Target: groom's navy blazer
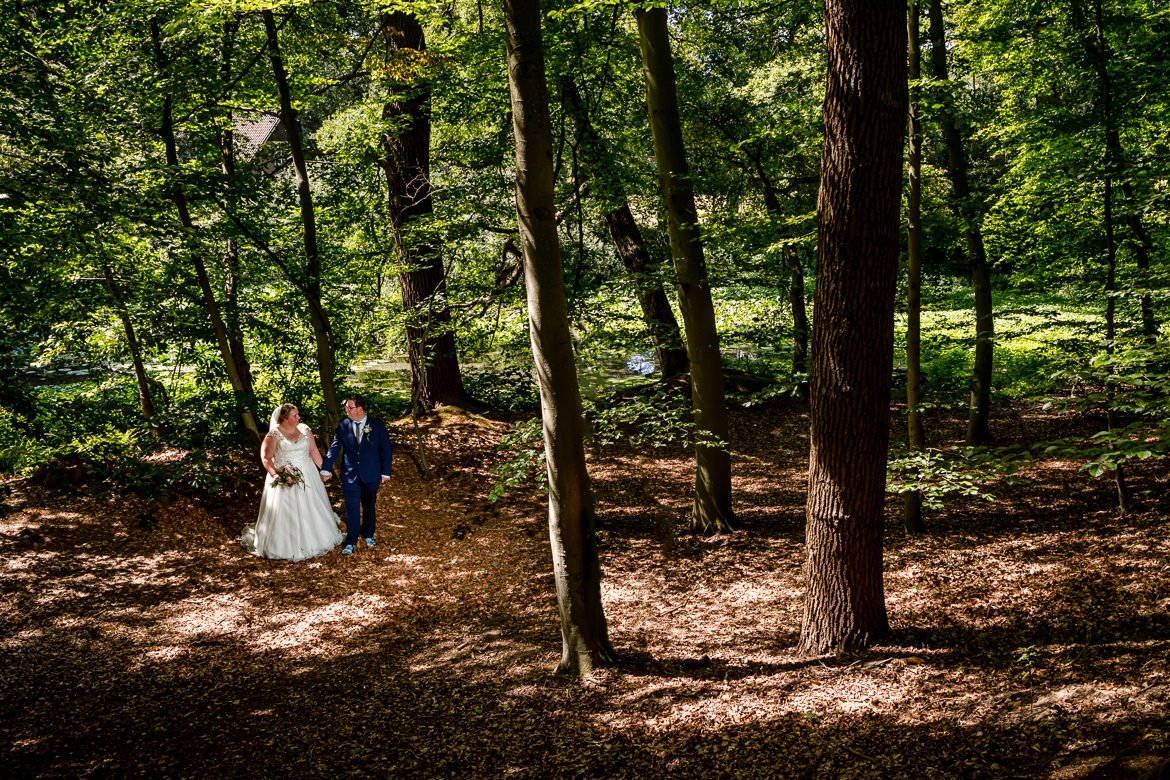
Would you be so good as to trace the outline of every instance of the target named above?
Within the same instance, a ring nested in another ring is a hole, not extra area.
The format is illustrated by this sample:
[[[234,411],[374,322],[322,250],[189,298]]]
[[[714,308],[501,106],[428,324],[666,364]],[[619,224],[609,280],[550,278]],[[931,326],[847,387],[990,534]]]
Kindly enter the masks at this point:
[[[332,471],[340,449],[344,451],[342,459],[342,478],[344,483],[351,484],[363,483],[369,485],[378,485],[383,475],[390,476],[392,464],[392,445],[385,425],[379,420],[367,416],[361,443],[356,441],[352,421],[346,418],[339,423],[331,444],[323,460],[321,471]]]

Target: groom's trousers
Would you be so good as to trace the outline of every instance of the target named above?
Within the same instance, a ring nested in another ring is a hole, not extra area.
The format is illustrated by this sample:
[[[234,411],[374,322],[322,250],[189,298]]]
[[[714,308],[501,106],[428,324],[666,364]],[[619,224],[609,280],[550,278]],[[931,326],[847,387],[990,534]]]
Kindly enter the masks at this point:
[[[357,480],[344,485],[343,493],[345,508],[346,536],[345,545],[356,545],[359,536],[373,539],[376,525],[376,500],[380,481],[371,484]]]

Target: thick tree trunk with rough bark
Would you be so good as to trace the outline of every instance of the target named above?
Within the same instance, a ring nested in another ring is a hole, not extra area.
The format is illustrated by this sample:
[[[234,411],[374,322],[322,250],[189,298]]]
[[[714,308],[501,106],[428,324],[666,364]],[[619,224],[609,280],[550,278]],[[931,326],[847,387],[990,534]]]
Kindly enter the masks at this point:
[[[516,198],[526,286],[531,344],[540,388],[544,438],[549,487],[549,531],[563,644],[558,673],[583,675],[614,658],[600,595],[600,570],[593,505],[584,449],[584,422],[568,318],[563,269],[556,223],[552,144],[547,87],[541,37],[539,0],[504,0],[507,59],[516,153]]]
[[[921,402],[921,281],[922,259],[921,189],[922,179],[922,131],[919,105],[921,89],[920,7],[917,0],[910,0],[907,13],[909,83],[911,87],[909,108],[907,223],[907,309],[906,352],[907,374],[906,383],[908,451],[921,452],[925,446]],[[922,495],[919,490],[904,493],[904,527],[909,534],[921,534],[926,530],[922,515]]]
[[[665,8],[636,9],[654,151],[667,214],[668,226],[691,369],[692,397],[696,427],[696,468],[695,492],[691,529],[703,534],[726,532],[733,528],[729,427],[719,342],[691,181],[684,150],[673,63]]]
[[[805,653],[846,652],[863,648],[888,632],[882,577],[882,554],[895,291],[899,249],[902,148],[907,106],[905,3],[892,0],[828,0],[825,13],[828,55],[827,85],[823,113],[825,132],[818,203],[818,258],[810,397],[810,461],[806,533],[806,595],[800,646]]]
[[[617,206],[605,212],[604,220],[618,255],[633,281],[643,316],[655,347],[661,377],[665,379],[685,374],[690,368],[678,323],[657,273],[657,264],[652,258],[629,206],[627,194],[619,181],[610,174],[612,162],[606,153],[602,142],[591,122],[575,81],[569,76],[562,81],[562,93],[574,130],[587,176],[598,181],[601,197]]]
[[[291,92],[279,45],[278,30],[272,10],[263,10],[262,15],[267,36],[267,46],[279,98],[281,122],[285,129],[295,174],[295,181],[300,206],[305,264],[300,288],[305,298],[315,341],[315,353],[327,419],[323,431],[331,431],[341,419],[341,405],[336,385],[336,362],[329,319],[322,302],[322,276],[321,259],[317,239],[314,207],[305,156],[299,115],[293,106]]]
[[[391,86],[391,100],[384,106],[383,117],[393,129],[383,136],[384,159],[380,162],[387,176],[389,207],[400,270],[399,279],[406,316],[412,383],[412,396],[420,411],[429,411],[439,404],[466,404],[467,396],[462,379],[446,293],[445,269],[439,251],[430,241],[410,235],[410,223],[427,219],[433,212],[430,172],[430,86],[421,74],[411,83]],[[383,27],[389,57],[394,51],[405,50],[423,56],[426,49],[424,30],[413,13],[394,12],[384,15]]]
[[[187,243],[204,307],[207,312],[236,403],[237,411],[245,428],[257,443],[262,437],[252,406],[253,396],[249,375],[242,374],[228,338],[228,331],[204,261],[198,248]],[[168,168],[177,176],[179,161],[173,117],[173,99],[168,81],[171,77],[168,57],[163,50],[160,24],[156,16],[150,19],[151,38],[157,67],[165,85],[160,131],[164,144]],[[181,225],[188,234],[194,233],[195,228],[181,183],[176,179],[171,186],[171,198],[175,205]]]
[[[994,319],[990,274],[981,230],[982,208],[971,191],[968,174],[968,163],[963,139],[958,128],[953,105],[948,95],[947,106],[943,108],[940,122],[948,157],[948,172],[951,180],[954,209],[963,226],[975,300],[976,342],[970,410],[966,440],[969,445],[989,444],[992,440],[989,422],[993,365]],[[941,0],[929,0],[929,29],[933,77],[944,86],[948,81],[946,39]]]

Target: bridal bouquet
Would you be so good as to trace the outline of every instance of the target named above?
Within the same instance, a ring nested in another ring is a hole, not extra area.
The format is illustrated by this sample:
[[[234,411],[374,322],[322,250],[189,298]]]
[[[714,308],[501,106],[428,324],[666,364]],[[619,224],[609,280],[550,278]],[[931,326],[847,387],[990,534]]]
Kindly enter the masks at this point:
[[[275,487],[290,487],[298,485],[304,486],[304,478],[300,469],[290,463],[279,468],[271,483]]]

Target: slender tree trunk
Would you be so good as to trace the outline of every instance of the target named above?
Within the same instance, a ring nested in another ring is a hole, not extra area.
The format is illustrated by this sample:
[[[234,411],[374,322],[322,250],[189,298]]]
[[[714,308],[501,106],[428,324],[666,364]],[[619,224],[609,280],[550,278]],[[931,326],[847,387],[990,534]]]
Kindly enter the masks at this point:
[[[862,648],[889,632],[882,578],[883,511],[888,447],[894,304],[899,250],[902,149],[907,107],[906,5],[896,0],[827,0],[825,12],[828,55],[827,85],[823,113],[825,131],[818,202],[818,260],[814,312],[810,413],[810,463],[807,511],[807,592],[799,647],[806,653],[846,652]]]
[[[242,328],[240,323],[237,291],[240,275],[240,256],[236,238],[228,238],[224,252],[223,316],[226,336],[232,361],[240,381],[241,392],[249,411],[256,408],[253,377],[244,344]],[[221,169],[228,188],[228,197],[234,204],[235,198],[234,180],[236,173],[234,134],[231,123],[233,118],[229,109],[228,117],[229,125],[220,135]],[[235,35],[238,29],[238,22],[234,20],[225,23],[223,35],[223,51],[221,69],[222,83],[230,84]],[[259,437],[259,421],[257,421],[255,435]]]
[[[180,223],[187,234],[187,243],[202,299],[213,329],[214,336],[229,379],[238,412],[246,430],[258,442],[261,436],[256,418],[251,406],[252,397],[250,385],[240,373],[229,342],[227,329],[205,264],[198,248],[192,245],[191,235],[195,230],[181,182],[177,178],[179,164],[173,118],[173,100],[170,84],[169,61],[162,47],[161,30],[157,16],[150,19],[151,37],[157,66],[165,86],[160,132],[165,145],[167,166],[176,177],[171,188],[171,198],[176,207]]]
[[[1124,219],[1132,234],[1135,260],[1139,273],[1139,284],[1144,288],[1148,288],[1150,282],[1148,273],[1153,246],[1151,236],[1142,221],[1131,183],[1125,174],[1126,164],[1116,117],[1111,103],[1112,81],[1109,71],[1109,61],[1113,55],[1106,38],[1102,4],[1101,0],[1094,0],[1094,42],[1087,45],[1096,69],[1102,98],[1102,107],[1107,155],[1110,167],[1109,174],[1118,182],[1125,206]],[[1158,325],[1154,316],[1150,295],[1144,292],[1139,299],[1143,335],[1148,343],[1153,343],[1158,331]]]
[[[1108,138],[1116,133],[1113,123],[1111,83],[1105,65],[1105,43],[1100,0],[1096,0],[1096,46],[1099,57],[1099,87],[1102,111],[1105,121],[1107,143],[1104,164],[1103,223],[1106,241],[1106,350],[1109,355],[1114,354],[1116,333],[1116,260],[1117,248],[1113,210],[1113,182],[1121,166],[1119,144],[1110,143]],[[1119,508],[1123,511],[1127,511],[1131,502],[1122,464],[1118,463],[1114,472],[1114,478]],[[1111,433],[1116,427],[1116,418],[1114,408],[1115,384],[1109,380],[1106,384],[1106,429]]]
[[[158,430],[152,421],[157,412],[153,399],[140,345],[123,295],[108,264],[103,263],[104,284],[113,302],[124,330],[137,384],[141,410],[145,420],[151,424],[150,429],[152,436],[158,436]]]
[[[989,422],[993,358],[994,326],[993,305],[989,269],[980,226],[982,210],[971,190],[968,175],[968,163],[963,139],[958,129],[952,95],[948,95],[940,120],[948,156],[948,165],[955,210],[963,226],[975,297],[976,343],[970,411],[966,440],[969,445],[989,444],[992,440]],[[931,59],[934,78],[945,85],[948,81],[945,31],[941,0],[929,0]]]
[[[789,301],[793,319],[792,375],[797,397],[807,400],[809,391],[808,370],[808,343],[810,330],[805,305],[805,285],[803,269],[795,245],[789,243],[785,248],[789,281]]]
[[[267,36],[267,46],[279,97],[281,122],[284,126],[295,173],[295,181],[300,205],[305,263],[301,289],[305,298],[316,345],[316,357],[327,419],[324,431],[332,430],[341,418],[341,407],[336,385],[336,362],[329,319],[322,302],[322,271],[316,231],[315,212],[308,174],[298,113],[293,106],[291,92],[279,45],[277,25],[272,10],[264,10],[262,14]]]
[[[445,269],[439,252],[431,241],[408,235],[411,222],[424,222],[433,212],[430,172],[430,87],[425,76],[419,75],[410,84],[391,85],[391,100],[384,106],[383,117],[394,130],[383,135],[384,158],[382,162],[387,178],[390,213],[400,268],[399,278],[404,308],[407,314],[407,330],[412,380],[412,394],[421,410],[428,411],[441,404],[466,404],[468,399],[462,380],[446,291]],[[423,55],[426,48],[424,30],[413,13],[394,12],[384,15],[383,28],[389,55],[396,50],[408,50]]]
[[[789,280],[789,301],[793,319],[793,343],[792,372],[796,395],[801,398],[808,398],[808,343],[809,327],[805,303],[804,274],[795,245],[787,244],[784,249],[787,273]],[[778,218],[782,218],[784,213],[774,186],[764,167],[762,160],[752,157],[750,161],[760,182],[766,208]]]
[[[600,566],[595,530],[595,518],[583,444],[584,423],[568,319],[564,279],[556,222],[552,148],[547,86],[541,37],[539,0],[504,0],[509,82],[516,150],[516,198],[524,265],[531,343],[540,388],[544,438],[549,487],[549,531],[563,643],[558,673],[583,675],[614,658],[600,595]]]
[[[656,273],[657,262],[653,260],[627,201],[617,208],[605,214],[604,221],[619,256],[633,281],[645,323],[649,329],[657,356],[661,379],[685,375],[689,370],[689,361],[677,320],[663,287]]]
[[[1106,298],[1106,350],[1109,355],[1113,355],[1116,332],[1115,316],[1116,270],[1116,243],[1112,210],[1112,175],[1106,171],[1104,183],[1104,225],[1106,236],[1107,260],[1107,270],[1105,290]],[[1123,512],[1128,510],[1130,501],[1122,463],[1118,463],[1114,471],[1114,479],[1119,509]],[[1109,380],[1106,384],[1106,430],[1112,432],[1116,427],[1116,417],[1114,409],[1115,384]],[[1107,170],[1109,166],[1109,155],[1107,151]]]
[[[906,389],[908,432],[907,448],[911,452],[921,452],[926,448],[921,408],[921,277],[922,256],[921,194],[922,172],[922,131],[920,115],[921,85],[920,9],[918,0],[910,0],[908,8],[908,63],[910,88],[909,113],[907,217],[908,221],[907,246],[907,301],[906,360],[907,364]],[[904,527],[909,534],[920,534],[926,531],[922,515],[922,495],[919,490],[904,493]]]
[[[734,528],[728,415],[724,395],[724,384],[719,342],[691,181],[685,157],[677,97],[673,61],[669,43],[665,8],[639,8],[636,12],[655,156],[666,207],[671,245],[691,367],[692,398],[696,428],[696,476],[691,530],[704,534],[726,532]]]
[[[656,350],[661,377],[665,379],[684,374],[689,370],[689,363],[677,321],[656,271],[658,265],[652,258],[630,208],[627,194],[619,181],[610,174],[612,162],[605,152],[603,143],[592,124],[575,82],[571,77],[564,77],[562,84],[562,92],[580,149],[587,176],[599,180],[602,195],[608,202],[620,204],[605,213],[604,220],[619,257],[626,268],[634,285],[643,316]]]

